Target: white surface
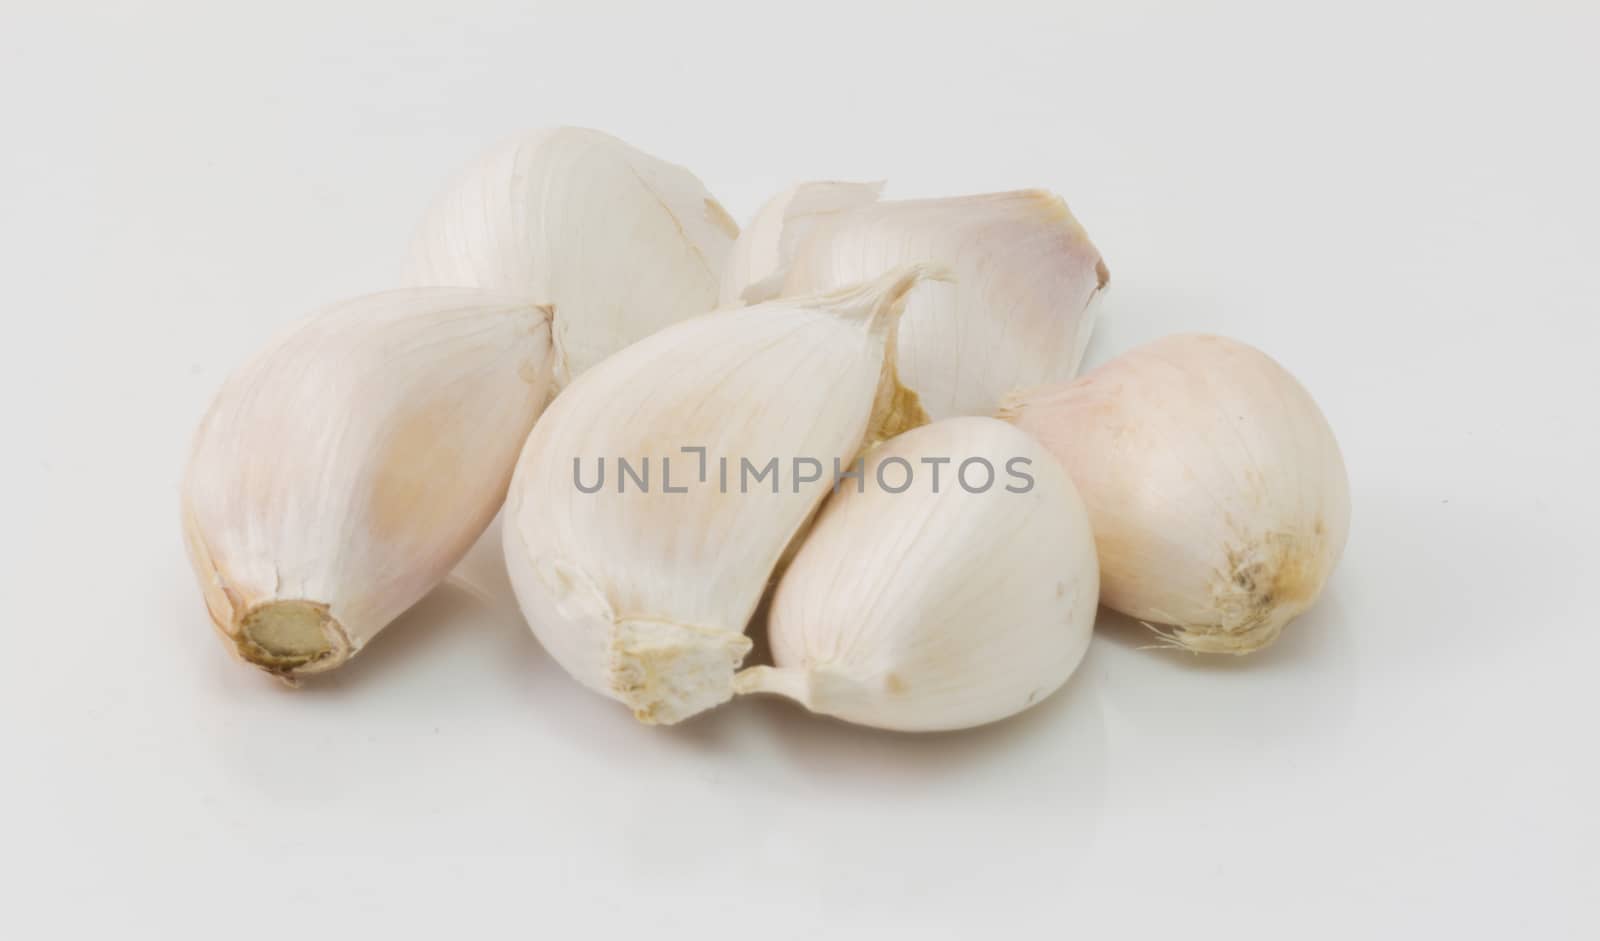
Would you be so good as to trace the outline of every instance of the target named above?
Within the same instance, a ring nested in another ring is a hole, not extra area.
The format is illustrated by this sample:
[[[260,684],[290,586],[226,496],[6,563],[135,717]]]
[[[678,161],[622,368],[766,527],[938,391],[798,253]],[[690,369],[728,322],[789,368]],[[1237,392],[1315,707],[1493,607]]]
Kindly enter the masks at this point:
[[[1596,195],[1594,4],[1225,4],[1179,13],[1158,4],[787,4],[655,4],[619,12],[604,4],[63,4],[0,5],[6,442],[4,773],[0,780],[0,874],[8,936],[351,937],[393,929],[420,936],[834,937],[1600,937],[1600,767],[1595,752],[1598,581]],[[387,286],[424,199],[457,164],[512,130],[559,122],[595,125],[696,171],[740,218],[798,178],[888,178],[894,197],[1044,185],[1064,193],[1107,257],[1115,282],[1090,362],[1177,329],[1229,333],[1266,349],[1304,379],[1340,434],[1353,479],[1354,533],[1325,601],[1264,656],[1220,662],[1143,649],[1140,629],[1106,623],[1070,688],[1020,719],[969,734],[920,738],[870,733],[810,718],[781,702],[740,702],[676,730],[648,729],[562,676],[518,620],[492,551],[476,550],[463,575],[488,595],[441,589],[338,675],[294,693],[229,660],[213,636],[181,551],[175,491],[191,428],[226,371],[281,326],[326,301]]]

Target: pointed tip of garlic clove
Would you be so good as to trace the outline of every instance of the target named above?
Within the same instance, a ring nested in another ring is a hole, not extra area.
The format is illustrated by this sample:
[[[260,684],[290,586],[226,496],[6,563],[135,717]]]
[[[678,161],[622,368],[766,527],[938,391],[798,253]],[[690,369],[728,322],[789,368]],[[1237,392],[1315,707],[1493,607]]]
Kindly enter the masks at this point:
[[[735,672],[753,644],[745,634],[637,618],[619,622],[613,629],[610,648],[610,690],[613,696],[632,709],[637,720],[652,725],[673,725],[733,698]]]
[[[809,707],[812,691],[812,673],[807,670],[760,665],[740,670],[733,678],[733,689],[736,695],[767,694],[781,696]]]
[[[806,668],[761,665],[744,669],[733,677],[733,689],[736,695],[764,694],[778,696],[793,701],[812,713],[849,721],[860,706],[873,698],[868,687],[855,678],[824,666]]]
[[[954,277],[946,266],[930,262],[919,262],[896,267],[877,277],[810,298],[795,299],[796,304],[829,310],[846,319],[859,321],[875,333],[889,333],[905,309],[909,295],[915,287],[926,281],[953,281]]]
[[[875,279],[815,298],[793,300],[797,304],[827,310],[846,320],[863,324],[871,335],[883,337],[886,349],[878,392],[870,418],[864,446],[868,447],[929,422],[930,417],[917,392],[901,381],[897,366],[898,323],[914,288],[925,281],[947,281],[952,279],[949,269],[937,263],[915,263],[896,268]]]
[[[942,198],[881,202],[820,219],[794,247],[782,290],[791,295],[822,293],[878,274],[896,263],[933,260],[950,266],[960,280],[953,287],[916,292],[901,323],[900,369],[934,418],[992,413],[1000,396],[1012,387],[1065,379],[1073,376],[1092,329],[1091,299],[1105,288],[1109,276],[1097,249],[1059,196],[1043,189]]]

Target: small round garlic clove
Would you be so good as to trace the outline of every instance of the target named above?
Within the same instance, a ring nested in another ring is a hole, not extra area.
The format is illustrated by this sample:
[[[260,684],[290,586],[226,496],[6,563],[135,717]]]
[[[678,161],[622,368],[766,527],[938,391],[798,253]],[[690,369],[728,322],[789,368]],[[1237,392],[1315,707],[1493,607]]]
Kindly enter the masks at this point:
[[[197,431],[182,493],[185,538],[212,620],[232,649],[245,660],[286,680],[336,668],[443,579],[489,523],[503,499],[519,448],[549,396],[551,360],[548,311],[518,298],[468,288],[418,288],[370,295],[332,306],[299,326],[233,374],[222,387]]]
[[[1137,619],[1171,628],[1164,637],[1196,652],[1246,654],[1273,643],[1287,623],[1315,603],[1342,552],[1348,530],[1350,508],[1347,475],[1333,431],[1305,389],[1275,361],[1243,343],[1215,336],[1181,335],[1158,340],[1117,357],[1072,382],[1021,391],[1011,398],[1001,415],[1040,439],[1064,464],[1084,498],[1094,527],[1102,574],[1102,602]]]
[[[751,645],[744,631],[781,556],[826,492],[835,461],[847,464],[866,442],[926,420],[892,370],[893,333],[906,293],[927,274],[919,265],[834,295],[715,312],[674,325],[622,351],[579,378],[557,398],[527,440],[507,499],[504,533],[507,566],[517,598],[535,635],[558,663],[585,686],[625,704],[645,723],[673,724],[731,698],[733,673]],[[809,481],[791,469],[796,458],[814,459],[825,470]]]
[[[801,215],[781,235],[779,271],[749,290],[763,295],[781,281],[783,295],[814,293],[874,277],[893,267],[914,262],[934,262],[950,272],[945,282],[920,285],[908,302],[899,337],[897,366],[907,385],[917,390],[931,419],[961,415],[992,415],[1006,393],[1018,387],[1068,379],[1077,374],[1109,275],[1101,256],[1060,197],[1042,190],[1029,190],[938,199],[868,202],[831,211]]]
[[[738,693],[772,692],[795,700],[815,712],[870,726],[911,732],[959,729],[997,721],[1029,707],[1066,683],[1087,650],[1096,612],[1098,579],[1095,549],[1085,510],[1068,476],[1036,440],[993,418],[952,418],[908,431],[871,452],[861,490],[849,482],[829,500],[776,590],[768,616],[774,666],[748,668],[734,679]]]
[[[667,325],[715,308],[724,267],[739,227],[692,172],[657,159],[613,137],[594,130],[566,127],[536,131],[500,144],[463,171],[432,204],[410,246],[402,283],[409,285],[464,285],[512,292],[552,307],[557,383],[560,387],[604,358]]]

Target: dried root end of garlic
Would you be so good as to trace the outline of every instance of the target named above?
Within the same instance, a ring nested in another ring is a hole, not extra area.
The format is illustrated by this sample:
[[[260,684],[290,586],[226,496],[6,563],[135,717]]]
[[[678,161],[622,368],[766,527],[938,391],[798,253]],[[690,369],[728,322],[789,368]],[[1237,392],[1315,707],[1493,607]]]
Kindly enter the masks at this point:
[[[610,642],[610,690],[614,697],[632,709],[636,719],[648,724],[673,724],[731,699],[734,674],[753,644],[745,634],[656,621],[626,620],[613,626]]]
[[[299,599],[275,599],[244,603],[240,592],[251,590],[245,586],[234,587],[216,563],[187,502],[183,511],[185,541],[212,623],[235,656],[294,687],[301,676],[335,669],[349,659],[356,650],[344,628],[332,614],[329,603]]]
[[[1211,608],[1217,613],[1214,621],[1190,622],[1152,611],[1161,627],[1152,628],[1167,642],[1192,652],[1243,655],[1263,649],[1277,640],[1285,626],[1312,606],[1319,594],[1329,569],[1330,548],[1326,542],[1326,528],[1314,520],[1310,533],[1302,535],[1284,531],[1237,539],[1224,553],[1226,561],[1210,580]]]
[[[1304,388],[1273,359],[1243,343],[1215,336],[1182,335],[1165,338],[1124,353],[1072,382],[1019,391],[1010,397],[999,416],[1037,437],[1066,466],[1088,507],[1100,556],[1103,604],[1152,625],[1169,645],[1199,653],[1248,654],[1274,643],[1288,623],[1314,605],[1341,555],[1349,524],[1349,489],[1344,464],[1331,427]]]
[[[272,671],[314,672],[335,667],[349,657],[350,646],[342,628],[332,616],[328,604],[299,600],[266,602],[246,612],[239,622],[238,634],[233,638],[238,654],[247,661]]]

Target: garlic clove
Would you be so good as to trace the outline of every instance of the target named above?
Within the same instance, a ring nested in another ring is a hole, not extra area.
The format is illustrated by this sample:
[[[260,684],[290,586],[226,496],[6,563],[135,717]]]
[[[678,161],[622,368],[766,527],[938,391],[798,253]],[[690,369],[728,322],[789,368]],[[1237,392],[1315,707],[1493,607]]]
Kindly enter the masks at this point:
[[[586,686],[627,705],[645,723],[671,724],[730,699],[732,675],[751,644],[743,632],[784,550],[825,495],[835,460],[847,465],[863,444],[925,420],[911,393],[899,385],[892,364],[893,332],[907,292],[930,273],[916,265],[867,285],[816,298],[778,301],[750,309],[723,310],[679,323],[627,348],[578,379],[556,399],[528,438],[507,501],[503,541],[512,585],[532,630],[560,665]],[[815,459],[824,469],[819,480],[803,481],[789,469],[795,458]],[[759,477],[751,484],[742,461]]]
[[[1316,602],[1343,550],[1349,527],[1349,491],[1345,468],[1331,428],[1305,389],[1275,361],[1247,345],[1221,337],[1188,335],[1167,337],[1118,356],[1075,381],[1018,392],[1001,415],[1040,439],[1064,464],[1088,506],[1100,555],[1103,603],[1135,618],[1170,627],[1171,642],[1197,652],[1245,654],[1273,643],[1285,625]]]
[[[863,183],[829,181],[798,184],[770,199],[759,211],[749,226],[740,233],[731,254],[722,279],[721,302],[723,306],[759,303],[781,295],[788,259],[792,258],[800,241],[809,234],[818,218],[874,202],[879,198],[883,182]]]
[[[336,668],[446,576],[492,519],[503,499],[519,448],[549,397],[552,362],[548,312],[526,300],[469,288],[420,288],[367,295],[326,309],[256,356],[226,381],[197,430],[183,488],[183,521],[187,543],[212,621],[241,658],[285,679]]]
[[[917,390],[931,418],[992,414],[1005,394],[1015,388],[1071,378],[1080,366],[1109,274],[1098,252],[1058,195],[1037,190],[936,199],[876,202],[840,211],[806,216],[791,243],[779,247],[786,257],[780,267],[784,295],[812,293],[871,278],[894,266],[916,262],[934,262],[951,271],[951,282],[920,285],[910,298],[899,334],[898,367],[907,384]]]
[[[496,147],[461,173],[434,202],[413,239],[402,279],[406,285],[462,285],[509,291],[552,307],[557,382],[560,387],[612,353],[669,324],[714,308],[724,265],[738,233],[737,225],[694,175],[601,132],[579,128],[553,128],[527,134]]]
[[[997,721],[1029,707],[1063,685],[1087,650],[1096,611],[1099,572],[1088,518],[1071,482],[1054,458],[1029,436],[993,418],[953,418],[910,430],[873,451],[861,490],[848,483],[828,503],[776,589],[768,619],[774,666],[745,669],[734,680],[738,693],[772,692],[798,701],[812,711],[879,728],[909,731],[953,730]]]

